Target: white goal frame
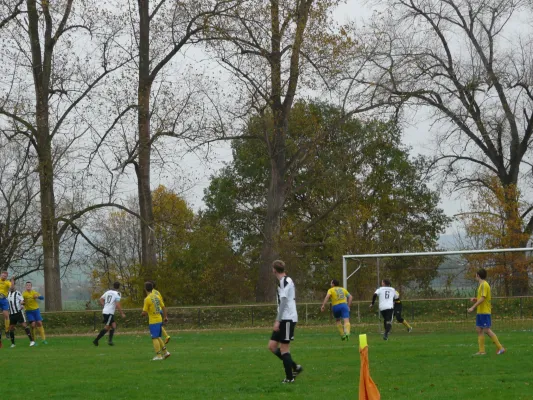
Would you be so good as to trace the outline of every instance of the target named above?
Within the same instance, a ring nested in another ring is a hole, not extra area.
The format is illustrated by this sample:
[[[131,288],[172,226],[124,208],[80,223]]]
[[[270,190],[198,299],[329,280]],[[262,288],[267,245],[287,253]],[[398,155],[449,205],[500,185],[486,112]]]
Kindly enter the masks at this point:
[[[372,254],[343,255],[343,287],[347,288],[348,279],[354,275],[363,265],[361,263],[349,276],[347,270],[347,261],[350,259],[363,259],[374,258],[376,259],[377,273],[377,287],[381,286],[380,275],[380,268],[379,264],[380,258],[399,257],[428,256],[450,255],[467,254],[501,253],[512,252],[533,252],[533,248],[529,247],[524,248],[491,249],[487,250],[473,250],[451,251],[424,252],[404,253],[394,253]]]

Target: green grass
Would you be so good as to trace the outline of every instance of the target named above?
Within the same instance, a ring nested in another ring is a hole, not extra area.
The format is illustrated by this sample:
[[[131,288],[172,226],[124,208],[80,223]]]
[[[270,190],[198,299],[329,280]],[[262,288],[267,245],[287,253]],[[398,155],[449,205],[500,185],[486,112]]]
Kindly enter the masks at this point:
[[[27,338],[18,330],[17,347],[12,350],[4,338],[4,348],[0,349],[0,363],[3,373],[3,397],[7,399],[39,398],[56,399],[200,399],[358,399],[359,363],[357,335],[353,335],[351,342],[342,342],[332,326],[328,328],[297,328],[295,341],[292,346],[292,357],[306,369],[293,385],[280,384],[284,376],[281,362],[266,350],[270,333],[269,329],[234,331],[173,332],[169,346],[172,356],[163,362],[152,362],[153,352],[148,334],[136,335],[115,334],[115,347],[109,347],[103,339],[99,347],[92,346],[92,337],[49,337],[49,344],[30,349]],[[377,333],[368,333],[371,375],[379,388],[383,399],[533,399],[533,351],[531,331],[501,332],[499,338],[509,351],[504,355],[496,357],[494,345],[488,339],[486,345],[488,354],[483,357],[472,357],[477,350],[476,332],[464,333],[407,334],[397,324],[389,341],[385,343]]]

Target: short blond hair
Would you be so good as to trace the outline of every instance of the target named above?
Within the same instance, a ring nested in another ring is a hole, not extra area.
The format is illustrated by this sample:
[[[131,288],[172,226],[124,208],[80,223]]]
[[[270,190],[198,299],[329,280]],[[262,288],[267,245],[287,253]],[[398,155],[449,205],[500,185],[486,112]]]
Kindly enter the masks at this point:
[[[277,271],[275,272],[281,273],[285,272],[285,265],[284,261],[280,260],[276,260],[272,263],[272,267]]]

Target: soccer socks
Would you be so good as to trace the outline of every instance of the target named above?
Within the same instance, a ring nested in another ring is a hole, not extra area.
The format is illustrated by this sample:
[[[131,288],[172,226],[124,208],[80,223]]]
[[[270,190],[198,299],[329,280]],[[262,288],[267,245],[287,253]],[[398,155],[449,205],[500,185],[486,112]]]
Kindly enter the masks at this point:
[[[42,340],[44,341],[46,340],[45,331],[43,326],[39,326],[38,329]],[[32,336],[35,337],[35,336],[36,335]]]
[[[279,348],[273,353],[273,354],[279,358],[279,359],[283,361],[283,357]],[[292,361],[292,367],[294,371],[297,367],[297,366],[296,362]]]
[[[6,336],[9,336],[10,329],[9,331],[10,321],[8,316],[6,319],[5,317],[5,330]]]
[[[156,339],[152,339],[155,352],[159,355],[161,351],[161,347],[160,342],[158,338],[154,338]]]
[[[478,335],[478,339],[479,351],[481,353],[485,353],[485,339],[483,335]]]
[[[33,343],[33,339],[30,329],[27,327],[25,327],[24,329],[31,343],[32,341]]]
[[[410,329],[411,327],[405,319],[402,323],[406,328]]]
[[[95,341],[98,342],[100,338],[102,338],[106,333],[107,332],[106,329],[102,329],[96,338]]]
[[[385,322],[385,334],[388,335],[391,330],[392,326],[392,323],[390,322]]]
[[[493,342],[497,347],[498,350],[502,349],[503,347],[499,341],[496,335],[494,334],[495,335],[491,336],[490,337]]]
[[[293,361],[290,353],[286,353],[282,354],[282,359],[286,375],[286,379],[291,380],[294,378],[293,375],[293,364],[295,364]]]
[[[115,329],[110,329],[109,332],[109,342],[112,343],[114,333]]]
[[[344,333],[344,328],[342,324],[338,324],[336,325],[339,332],[341,336],[344,336],[345,332]]]
[[[11,341],[12,344],[15,344],[15,333],[14,331],[10,331],[9,334]]]
[[[344,325],[344,330],[346,335],[350,335],[351,326],[349,322],[345,322]]]

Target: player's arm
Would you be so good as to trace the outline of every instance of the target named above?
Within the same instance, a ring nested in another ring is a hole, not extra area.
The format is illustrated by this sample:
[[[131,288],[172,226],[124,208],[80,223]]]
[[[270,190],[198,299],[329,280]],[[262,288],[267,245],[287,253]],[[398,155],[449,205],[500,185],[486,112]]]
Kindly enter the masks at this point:
[[[100,303],[103,308],[105,304],[105,301],[104,296],[101,296],[99,300],[99,304]]]
[[[468,312],[472,312],[473,311],[481,304],[485,301],[485,296],[481,296],[474,304],[471,308],[468,309]]]
[[[274,331],[279,331],[279,326],[282,319],[283,314],[288,308],[288,299],[286,294],[284,290],[280,292],[280,296],[279,300],[278,313],[273,327]]]
[[[377,293],[378,292],[374,293],[372,300],[372,302],[369,307],[370,308],[372,308],[378,296]]]
[[[162,305],[163,319],[164,322],[168,322],[168,318],[166,306]]]
[[[122,317],[125,318],[126,316],[124,312],[123,311],[122,307],[120,303],[120,300],[116,302],[116,306],[119,311],[120,312]]]
[[[349,308],[351,308],[353,299],[353,296],[349,293],[347,293],[348,305]]]
[[[143,306],[143,310],[141,314],[141,316],[145,317],[146,316],[148,315],[148,310],[149,308],[147,300],[149,299],[145,299],[144,302]]]
[[[324,299],[324,300],[321,307],[321,308],[322,313],[325,309],[325,306],[329,300],[330,298],[331,297],[329,292],[328,292]]]

